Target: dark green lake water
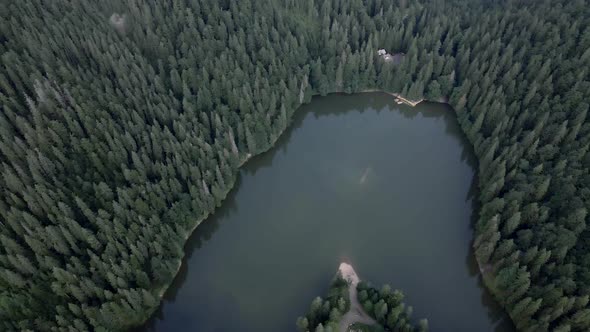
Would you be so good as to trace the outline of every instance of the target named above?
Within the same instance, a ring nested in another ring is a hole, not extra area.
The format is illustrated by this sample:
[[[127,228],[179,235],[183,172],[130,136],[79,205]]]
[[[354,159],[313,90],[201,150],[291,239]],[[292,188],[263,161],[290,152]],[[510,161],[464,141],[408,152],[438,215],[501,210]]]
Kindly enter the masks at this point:
[[[242,168],[238,182],[220,209],[198,227],[186,246],[186,258],[174,283],[168,291],[160,308],[146,327],[147,331],[295,331],[295,319],[306,312],[313,297],[324,294],[340,262],[349,261],[361,277],[377,285],[388,283],[406,293],[406,302],[414,307],[414,318],[428,317],[431,331],[510,331],[514,329],[483,287],[471,252],[472,220],[477,211],[474,200],[477,190],[475,179],[476,163],[471,148],[461,132],[451,108],[444,104],[424,103],[414,108],[396,104],[391,96],[379,93],[318,97],[297,111],[293,124],[272,150],[251,160]]]

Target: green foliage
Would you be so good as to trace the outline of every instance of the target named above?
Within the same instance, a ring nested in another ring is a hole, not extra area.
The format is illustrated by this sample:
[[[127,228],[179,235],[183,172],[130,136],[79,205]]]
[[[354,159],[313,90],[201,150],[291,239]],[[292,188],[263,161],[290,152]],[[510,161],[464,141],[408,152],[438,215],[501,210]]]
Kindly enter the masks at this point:
[[[481,214],[475,228],[474,246],[488,285],[522,330],[580,331],[589,329],[590,261],[590,231],[586,226],[590,204],[590,125],[587,119],[590,94],[590,8],[583,0],[515,1],[323,1],[112,1],[21,0],[7,3],[0,12],[0,243],[0,330],[123,330],[141,324],[157,307],[160,296],[175,275],[183,255],[182,246],[192,229],[218,206],[234,183],[239,165],[250,156],[267,150],[289,123],[294,110],[312,95],[378,89],[401,93],[410,99],[448,97],[480,161],[479,176]],[[405,54],[398,63],[385,61],[375,53],[379,49]],[[364,304],[374,312],[376,294],[367,294]],[[403,313],[385,301],[391,319]],[[381,317],[385,306],[376,306]]]
[[[327,296],[325,300],[320,297],[316,297],[312,302],[308,313],[303,317],[299,317],[296,321],[297,330],[304,332],[309,331],[338,331],[338,324],[343,314],[349,310],[350,305],[348,283],[338,273],[329,288]]]
[[[385,330],[382,326],[378,325],[369,325],[358,323],[354,323],[349,327],[348,331],[353,332],[384,332]]]

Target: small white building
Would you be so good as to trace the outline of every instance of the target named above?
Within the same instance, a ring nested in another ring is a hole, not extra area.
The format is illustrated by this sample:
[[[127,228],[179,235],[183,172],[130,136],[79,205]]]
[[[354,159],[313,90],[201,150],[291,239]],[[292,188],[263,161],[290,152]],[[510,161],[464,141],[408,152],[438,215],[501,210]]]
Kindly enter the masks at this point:
[[[406,54],[402,53],[398,53],[390,54],[384,49],[379,49],[377,53],[381,57],[382,57],[385,62],[390,62],[394,64],[398,64],[402,61]]]

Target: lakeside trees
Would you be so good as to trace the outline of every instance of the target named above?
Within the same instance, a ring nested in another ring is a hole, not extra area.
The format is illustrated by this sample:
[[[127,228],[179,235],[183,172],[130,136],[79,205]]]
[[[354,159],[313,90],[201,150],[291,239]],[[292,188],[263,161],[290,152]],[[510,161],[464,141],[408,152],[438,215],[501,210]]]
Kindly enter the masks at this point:
[[[375,319],[378,323],[389,331],[415,331],[424,332],[428,331],[428,323],[427,319],[420,319],[415,325],[412,321],[412,317],[413,308],[403,303],[404,295],[400,290],[393,290],[390,285],[386,284],[379,289],[375,288],[369,283],[361,281],[357,286],[358,296],[359,301],[362,305],[364,310]]]
[[[383,285],[380,291],[369,283],[362,281],[357,284],[358,300],[364,311],[377,322],[371,327],[378,332],[386,329],[390,331],[410,331],[424,332],[428,331],[428,320],[420,319],[416,325],[411,319],[413,308],[403,303],[404,295],[400,290],[392,290],[390,285]],[[297,329],[302,332],[326,332],[331,331],[335,332],[339,330],[338,325],[343,315],[347,313],[350,308],[349,285],[339,272],[330,286],[326,300],[316,297],[312,302],[308,313],[304,316],[299,317],[296,322]]]
[[[8,3],[0,14],[0,224],[0,329],[5,330],[125,329],[142,323],[158,305],[161,291],[172,280],[182,256],[182,244],[195,225],[218,206],[233,183],[241,160],[267,149],[289,123],[295,108],[315,94],[376,88],[400,93],[411,99],[448,97],[478,157],[481,210],[475,229],[474,245],[488,285],[521,330],[580,331],[590,329],[590,233],[586,225],[590,200],[590,126],[587,118],[590,96],[590,10],[584,1],[383,1],[379,0],[327,1],[220,1],[214,0],[155,2],[141,0],[88,2],[26,0]],[[387,63],[375,54],[378,48],[406,54],[400,64]]]
[[[338,331],[338,324],[341,318],[350,308],[349,289],[348,283],[338,273],[332,282],[329,289],[325,300],[318,296],[312,301],[308,313],[304,316],[298,317],[296,323],[297,329],[302,332],[310,331],[315,332],[334,332]]]

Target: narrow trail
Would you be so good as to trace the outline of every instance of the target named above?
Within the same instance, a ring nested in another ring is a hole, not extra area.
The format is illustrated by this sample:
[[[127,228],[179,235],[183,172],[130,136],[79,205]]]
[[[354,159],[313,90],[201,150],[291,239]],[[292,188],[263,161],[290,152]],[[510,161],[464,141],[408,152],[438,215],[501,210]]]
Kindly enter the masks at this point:
[[[361,323],[369,325],[377,324],[377,322],[365,312],[358,300],[357,285],[359,283],[360,279],[351,265],[346,263],[341,263],[339,267],[339,271],[341,274],[343,279],[347,281],[349,285],[349,290],[350,308],[348,312],[343,315],[340,321],[338,330],[341,332],[347,332],[350,325],[357,323]]]

